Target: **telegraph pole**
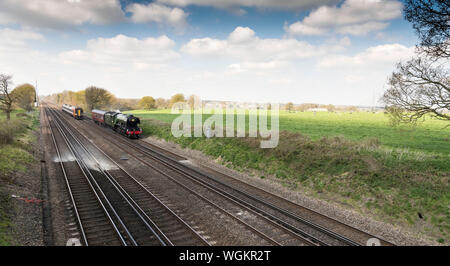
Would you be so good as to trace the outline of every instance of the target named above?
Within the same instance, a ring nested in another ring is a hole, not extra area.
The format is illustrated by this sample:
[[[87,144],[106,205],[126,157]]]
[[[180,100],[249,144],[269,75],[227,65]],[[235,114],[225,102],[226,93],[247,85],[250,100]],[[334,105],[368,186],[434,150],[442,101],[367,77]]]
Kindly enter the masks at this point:
[[[37,83],[37,79],[35,82],[35,106],[38,107],[39,105],[38,96]]]

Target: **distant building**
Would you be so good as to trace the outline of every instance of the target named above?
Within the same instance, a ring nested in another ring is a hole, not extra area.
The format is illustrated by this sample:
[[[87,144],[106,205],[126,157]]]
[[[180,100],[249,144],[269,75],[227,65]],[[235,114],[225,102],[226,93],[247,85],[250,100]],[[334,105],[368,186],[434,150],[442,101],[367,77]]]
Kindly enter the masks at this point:
[[[309,108],[311,109],[307,109],[306,111],[315,112],[328,112],[328,109],[326,108]]]
[[[384,108],[382,107],[373,106],[371,107],[357,107],[357,110],[361,112],[383,112],[384,110]]]

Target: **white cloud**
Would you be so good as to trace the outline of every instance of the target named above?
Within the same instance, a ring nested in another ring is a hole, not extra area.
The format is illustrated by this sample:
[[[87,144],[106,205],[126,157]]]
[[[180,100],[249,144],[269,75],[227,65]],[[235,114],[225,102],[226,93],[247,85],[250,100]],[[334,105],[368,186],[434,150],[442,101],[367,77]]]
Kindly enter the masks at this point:
[[[132,12],[131,20],[136,23],[144,23],[153,22],[170,25],[180,29],[186,28],[186,19],[188,15],[181,9],[177,7],[169,7],[155,3],[151,3],[147,5],[134,3],[126,7],[127,12]]]
[[[130,64],[137,69],[143,69],[152,66],[163,66],[172,60],[178,58],[179,54],[173,50],[175,42],[166,36],[161,36],[157,38],[153,38],[139,39],[130,37],[123,35],[118,35],[112,38],[100,38],[88,40],[86,49],[82,50],[73,50],[60,53],[59,58],[65,63],[92,64],[101,65],[107,67],[115,67],[126,68]]]
[[[275,101],[312,102],[343,104],[372,104],[372,95],[381,91],[396,62],[410,57],[415,48],[396,43],[374,46],[357,53],[345,48],[351,45],[351,39],[345,36],[334,36],[319,46],[291,38],[262,38],[250,28],[238,27],[223,39],[210,38],[194,39],[188,41],[178,50],[174,41],[165,36],[145,38],[137,38],[121,35],[110,38],[96,38],[90,40],[83,46],[60,53],[52,50],[40,51],[33,45],[37,42],[47,42],[43,35],[29,30],[18,30],[6,29],[0,30],[0,67],[3,73],[13,74],[15,84],[38,81],[40,93],[47,94],[64,90],[78,90],[94,85],[106,88],[119,97],[140,97],[146,95],[157,97],[169,97],[175,93],[198,94],[204,99],[221,100],[256,101],[263,102]],[[2,50],[7,48],[15,48],[13,52]]]
[[[324,53],[325,49],[318,48],[305,42],[294,39],[262,39],[256,36],[254,31],[247,27],[237,27],[226,39],[222,40],[209,38],[193,39],[182,47],[181,51],[192,56],[222,58],[234,60],[254,62],[287,61],[310,58],[317,55]]]
[[[364,52],[351,56],[340,55],[328,56],[322,59],[318,63],[319,67],[328,68],[357,67],[369,67],[373,66],[382,67],[386,65],[391,66],[400,61],[405,60],[410,58],[414,55],[415,47],[407,47],[400,44],[387,44],[368,48]]]
[[[300,35],[298,34],[305,35],[323,35],[327,33],[328,31],[327,29],[313,26],[310,26],[300,22],[297,22],[285,27],[285,29],[289,34],[294,35]]]
[[[232,64],[228,66],[228,73],[232,74],[245,73],[251,72],[254,74],[263,74],[268,70],[273,70],[282,68],[286,66],[288,64],[284,61],[270,61],[268,62],[244,62],[240,63]]]
[[[28,0],[24,1],[10,0],[2,0],[0,3],[0,24],[19,24],[31,27],[54,28],[65,28],[83,24],[83,23],[104,24],[119,22],[125,19],[119,0],[48,0],[44,1],[40,0]]]
[[[7,28],[0,29],[0,73],[13,75],[13,86],[27,82],[33,83],[37,75],[46,75],[48,70],[47,66],[47,62],[51,60],[45,53],[36,50],[30,47],[36,42],[46,42],[45,36],[30,30],[19,30]]]
[[[156,0],[158,2],[170,5],[182,6],[182,7],[190,5],[205,6],[209,6],[222,9],[228,9],[235,10],[240,7],[253,7],[260,8],[283,9],[290,9],[303,10],[323,5],[335,4],[339,2],[339,0],[301,0],[303,1],[295,0],[230,0]],[[241,13],[246,11],[241,9],[237,9]]]
[[[225,74],[255,74],[260,75],[265,74],[274,73],[291,68],[294,64],[316,59],[329,53],[341,51],[351,44],[350,38],[346,37],[339,39],[332,39],[320,46],[316,46],[293,38],[280,38],[282,39],[271,38],[263,39],[257,36],[253,30],[247,27],[237,27],[234,31],[230,33],[226,39],[217,39],[209,38],[193,39],[181,47],[182,52],[195,58],[195,60],[204,59],[210,59],[210,62],[214,61],[214,65],[228,64]]]
[[[333,30],[338,33],[343,34],[360,35],[364,35],[370,32],[382,30],[389,25],[387,21],[401,17],[402,13],[402,3],[396,0],[346,0],[340,7],[336,6],[322,6],[312,12],[301,21],[296,22],[290,25],[286,26],[285,30],[292,35],[323,35]]]
[[[40,34],[27,30],[15,30],[7,28],[3,28],[5,29],[0,29],[0,49],[5,50],[10,50],[14,49],[16,50],[25,46],[26,46],[26,41],[31,40],[37,40],[41,41],[45,40],[44,36]]]

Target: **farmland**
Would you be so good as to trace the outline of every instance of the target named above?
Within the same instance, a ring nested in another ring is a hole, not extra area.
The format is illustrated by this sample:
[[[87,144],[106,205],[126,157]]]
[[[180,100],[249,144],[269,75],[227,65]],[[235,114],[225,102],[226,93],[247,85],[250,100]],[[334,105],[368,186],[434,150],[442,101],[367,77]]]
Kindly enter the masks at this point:
[[[305,112],[291,113],[280,111],[280,131],[285,130],[293,132],[299,132],[310,137],[314,140],[324,137],[337,136],[342,136],[350,140],[361,140],[369,138],[376,138],[380,141],[381,145],[387,147],[408,149],[420,152],[442,153],[447,155],[450,154],[450,128],[444,128],[447,122],[436,120],[427,120],[415,127],[407,126],[392,127],[387,116],[382,113],[359,112],[353,113]],[[169,110],[157,110],[153,111],[139,110],[134,110],[129,112],[143,119],[149,118],[171,123],[178,114],[171,114]],[[202,117],[204,122],[211,114],[207,114]]]
[[[204,153],[220,160],[223,164],[240,171],[248,171],[261,178],[273,177],[296,189],[316,197],[333,202],[388,222],[404,226],[429,236],[433,240],[447,244],[450,231],[450,220],[448,214],[448,207],[450,203],[448,182],[450,170],[449,158],[450,146],[450,129],[445,122],[428,119],[414,127],[408,126],[391,127],[389,120],[383,113],[336,113],[320,112],[280,113],[280,136],[279,145],[273,149],[259,149],[259,142],[252,138],[174,138],[170,131],[170,124],[177,114],[170,114],[170,110],[161,110],[149,111],[135,110],[130,112],[141,118],[144,133],[178,143],[183,147],[200,150]],[[207,119],[208,115],[204,115],[203,120]]]

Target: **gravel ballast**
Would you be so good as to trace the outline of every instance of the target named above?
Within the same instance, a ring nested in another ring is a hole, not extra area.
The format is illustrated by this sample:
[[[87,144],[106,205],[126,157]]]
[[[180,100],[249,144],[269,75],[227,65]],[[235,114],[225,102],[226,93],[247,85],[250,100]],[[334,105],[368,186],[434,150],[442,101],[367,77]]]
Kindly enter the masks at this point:
[[[274,194],[285,198],[293,202],[313,210],[371,234],[376,235],[396,245],[438,245],[435,241],[429,240],[424,236],[419,233],[412,232],[405,228],[380,221],[365,214],[364,215],[352,209],[351,206],[343,206],[334,202],[325,201],[309,195],[308,191],[298,188],[273,176],[253,171],[239,172],[220,164],[220,159],[216,159],[206,155],[199,151],[186,148],[182,148],[177,144],[163,140],[151,136],[142,140],[168,150],[174,153],[187,158],[191,163],[201,167],[207,167],[231,176],[252,185],[270,192]],[[263,179],[257,177],[262,175],[266,177]]]

